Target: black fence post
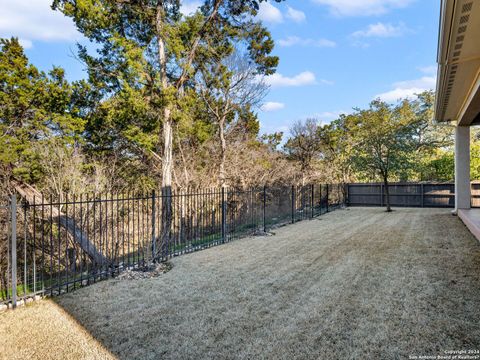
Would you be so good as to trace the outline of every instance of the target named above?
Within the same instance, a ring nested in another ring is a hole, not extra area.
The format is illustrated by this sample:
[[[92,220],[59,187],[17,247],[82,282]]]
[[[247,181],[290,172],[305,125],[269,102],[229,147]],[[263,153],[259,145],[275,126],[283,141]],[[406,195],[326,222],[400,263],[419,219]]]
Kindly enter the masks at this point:
[[[315,217],[314,216],[314,184],[311,184],[311,218]]]
[[[295,221],[295,185],[292,185],[291,192],[291,215],[292,219],[291,222],[294,223]]]
[[[23,205],[24,230],[23,249],[23,257],[24,255],[23,262],[23,277],[24,275],[23,282],[23,290],[24,302],[26,299],[27,277],[27,226],[28,228],[27,219],[27,211],[28,203],[25,201]],[[66,268],[67,284],[68,282],[68,266],[67,264]],[[68,217],[68,207],[66,207],[66,213]],[[66,198],[66,202],[68,205],[68,194]],[[67,286],[67,293],[68,291],[68,284]]]
[[[337,207],[340,205],[340,185],[338,182],[336,185],[336,203],[333,205]]]
[[[263,189],[263,232],[266,233],[266,186],[264,186]]]
[[[320,215],[322,215],[322,199],[323,201],[322,196],[322,184],[319,184],[319,197],[320,211]]]
[[[156,197],[155,190],[153,190],[152,193],[152,203],[151,224],[151,239],[152,243],[151,247],[152,253],[152,262],[155,262],[156,254],[156,235],[155,237],[156,229]]]
[[[222,223],[221,227],[222,235],[222,242],[225,243],[226,239],[226,211],[225,192],[225,187],[222,187],[221,195],[222,197],[222,210],[221,214],[222,218]]]
[[[12,307],[16,309],[17,303],[17,233],[17,218],[16,214],[17,210],[17,199],[15,194],[11,196],[10,208],[11,214],[11,274],[12,280],[11,278],[12,284]]]
[[[326,212],[329,212],[329,186],[327,182],[326,187]]]

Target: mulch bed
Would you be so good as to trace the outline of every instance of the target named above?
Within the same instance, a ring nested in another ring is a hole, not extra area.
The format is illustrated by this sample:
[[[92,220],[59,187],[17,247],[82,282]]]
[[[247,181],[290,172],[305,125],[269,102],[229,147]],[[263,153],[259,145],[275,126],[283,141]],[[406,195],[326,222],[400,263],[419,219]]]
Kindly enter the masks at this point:
[[[128,269],[115,278],[117,279],[122,280],[133,280],[154,278],[159,276],[171,270],[173,266],[170,262],[161,262],[163,263],[150,264],[143,267],[132,269]]]

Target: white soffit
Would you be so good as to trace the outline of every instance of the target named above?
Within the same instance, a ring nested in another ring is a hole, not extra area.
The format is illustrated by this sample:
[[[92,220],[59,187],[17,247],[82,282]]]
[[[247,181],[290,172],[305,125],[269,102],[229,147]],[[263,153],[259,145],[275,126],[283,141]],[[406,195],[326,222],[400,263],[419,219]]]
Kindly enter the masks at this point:
[[[459,125],[469,125],[477,119],[480,111],[480,0],[443,0],[442,4],[440,24],[438,59],[439,67],[437,81],[435,116],[436,121],[457,121]]]

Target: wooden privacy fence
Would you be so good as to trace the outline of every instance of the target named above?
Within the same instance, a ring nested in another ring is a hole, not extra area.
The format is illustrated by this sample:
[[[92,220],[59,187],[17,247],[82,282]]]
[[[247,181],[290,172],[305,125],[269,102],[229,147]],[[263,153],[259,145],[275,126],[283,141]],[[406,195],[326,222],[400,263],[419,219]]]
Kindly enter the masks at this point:
[[[453,208],[455,204],[455,183],[389,183],[390,201],[391,206],[404,207],[438,207]],[[385,192],[384,185],[380,183],[352,183],[346,185],[347,199],[348,206],[385,206]],[[473,207],[480,207],[480,183],[476,182],[471,184],[472,198],[471,202]]]

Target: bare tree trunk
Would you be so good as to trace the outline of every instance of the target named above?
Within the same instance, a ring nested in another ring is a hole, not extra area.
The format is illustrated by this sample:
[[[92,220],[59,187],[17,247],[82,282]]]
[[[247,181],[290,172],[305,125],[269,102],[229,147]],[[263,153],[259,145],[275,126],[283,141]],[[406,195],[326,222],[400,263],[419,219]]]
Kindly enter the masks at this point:
[[[164,149],[162,163],[162,205],[161,228],[161,246],[157,247],[161,252],[161,254],[155,254],[154,257],[158,259],[158,255],[164,255],[168,254],[168,246],[171,234],[172,214],[172,180],[173,158],[173,141],[171,111],[171,104],[167,104],[163,110],[163,143]],[[157,8],[156,26],[158,42],[158,55],[160,67],[161,87],[163,91],[167,91],[169,84],[167,74],[167,62],[165,44],[162,33],[163,29],[165,13],[163,6],[163,2],[159,2]]]
[[[221,188],[226,186],[226,175],[225,171],[226,153],[226,149],[225,128],[225,116],[221,116],[223,117],[219,120],[219,134],[221,146],[221,158],[219,166],[219,178]]]
[[[163,126],[164,148],[162,167],[162,205],[161,228],[161,251],[164,258],[168,253],[168,246],[170,242],[171,234],[171,229],[173,213],[172,204],[172,190],[173,152],[173,143],[172,125],[170,117],[170,110],[168,107],[164,109],[164,122]]]
[[[302,165],[301,168],[301,183],[302,187],[305,186],[306,180],[306,173],[308,170],[308,166],[304,165]]]
[[[178,130],[178,125],[177,128],[177,136],[178,146],[182,162],[184,179],[184,183],[185,187],[188,187],[190,183],[190,177],[187,166],[187,162],[185,156],[183,147],[182,142],[180,139],[179,131]]]
[[[172,182],[173,160],[173,140],[171,110],[172,112],[172,104],[166,104],[163,113],[163,140],[164,148],[162,166],[162,201],[161,248],[165,256],[171,236],[172,216],[173,212],[172,207]],[[163,1],[159,1],[157,6],[156,23],[156,29],[158,45],[158,55],[160,67],[161,87],[163,91],[167,90],[169,86],[167,71],[167,60],[165,43],[164,38],[165,10]],[[201,39],[205,32],[207,25],[215,19],[222,1],[223,0],[215,0],[212,12],[208,17],[199,33],[193,42],[192,47],[187,57],[182,73],[176,82],[175,87],[177,91],[177,96],[181,91],[183,84],[188,80],[188,73],[193,62]]]
[[[163,155],[162,172],[162,187],[171,187],[172,185],[173,156],[173,137],[171,117],[171,112],[169,107],[165,107],[164,112],[163,135],[164,147]]]

